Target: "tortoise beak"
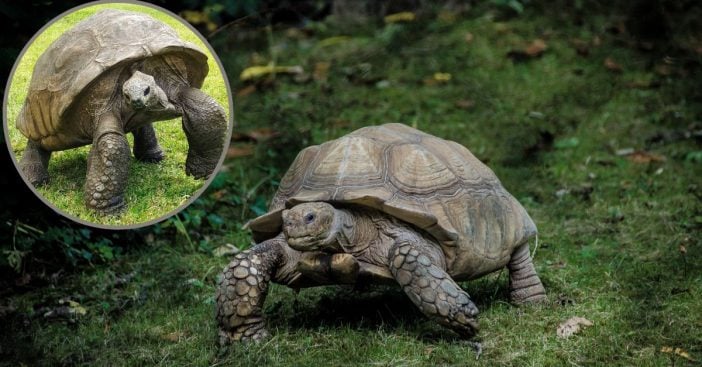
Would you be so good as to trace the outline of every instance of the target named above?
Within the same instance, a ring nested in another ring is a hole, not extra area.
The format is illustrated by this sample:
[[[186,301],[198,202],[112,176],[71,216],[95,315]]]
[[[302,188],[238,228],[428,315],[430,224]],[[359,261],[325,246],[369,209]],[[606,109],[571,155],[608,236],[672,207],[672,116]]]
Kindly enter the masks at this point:
[[[144,102],[142,100],[136,99],[138,100],[130,100],[130,103],[133,108],[137,110],[140,110],[144,108],[145,106]]]

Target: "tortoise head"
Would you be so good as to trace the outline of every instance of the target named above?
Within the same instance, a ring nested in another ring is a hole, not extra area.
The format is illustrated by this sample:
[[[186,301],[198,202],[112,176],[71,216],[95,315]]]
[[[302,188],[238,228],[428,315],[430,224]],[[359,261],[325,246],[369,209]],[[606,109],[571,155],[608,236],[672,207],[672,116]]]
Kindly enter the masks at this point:
[[[323,202],[312,202],[308,203],[299,204],[288,210],[283,210],[282,214],[283,224],[283,232],[290,247],[300,251],[325,251],[338,252],[340,248],[336,238],[339,231],[338,211],[330,204]]]
[[[164,109],[173,106],[169,103],[165,92],[157,85],[153,76],[141,72],[137,70],[133,73],[131,77],[123,83],[122,90],[125,102],[136,111],[143,110],[151,111]]]

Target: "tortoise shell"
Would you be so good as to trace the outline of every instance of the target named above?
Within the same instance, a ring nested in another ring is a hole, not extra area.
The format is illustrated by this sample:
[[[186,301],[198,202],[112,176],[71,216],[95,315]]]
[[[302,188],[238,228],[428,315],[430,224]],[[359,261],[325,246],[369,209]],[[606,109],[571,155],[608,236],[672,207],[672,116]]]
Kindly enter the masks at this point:
[[[281,232],[281,211],[303,202],[322,201],[344,205],[353,204],[377,209],[426,231],[438,241],[446,256],[448,271],[456,279],[471,279],[505,266],[513,250],[536,234],[536,227],[520,203],[506,191],[494,173],[462,145],[430,135],[402,124],[387,124],[362,128],[342,137],[317,146],[310,146],[300,152],[283,178],[269,208],[269,212],[247,223],[257,241],[271,238]]]
[[[119,66],[127,66],[144,59],[161,55],[174,55],[183,61],[183,65],[171,69],[181,74],[194,88],[200,88],[208,71],[207,56],[194,44],[181,40],[173,29],[161,22],[145,14],[109,9],[103,10],[80,22],[53,42],[39,58],[36,63],[25,102],[16,122],[17,128],[29,139],[38,140],[57,133],[62,125],[72,123],[73,119],[66,118],[65,114],[82,93],[88,91],[91,84],[107,71]]]

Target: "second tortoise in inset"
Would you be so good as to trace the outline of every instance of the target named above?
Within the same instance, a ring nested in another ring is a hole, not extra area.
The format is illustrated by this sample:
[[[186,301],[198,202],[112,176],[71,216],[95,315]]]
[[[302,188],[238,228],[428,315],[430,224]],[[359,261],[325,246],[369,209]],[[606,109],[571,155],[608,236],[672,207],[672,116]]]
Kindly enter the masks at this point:
[[[222,154],[228,124],[224,110],[214,99],[200,90],[208,71],[207,56],[193,44],[181,40],[173,29],[151,17],[140,13],[116,10],[103,10],[81,22],[63,34],[42,54],[36,63],[25,102],[16,121],[16,127],[29,139],[19,166],[27,179],[35,186],[47,183],[49,179],[48,166],[51,152],[92,144],[88,159],[87,176],[84,191],[86,206],[103,214],[119,212],[125,204],[123,195],[127,181],[130,152],[125,134],[134,134],[134,157],[145,162],[160,162],[164,156],[151,123],[181,116],[189,147],[185,168],[188,174],[200,179],[209,176],[214,170]]]
[[[257,340],[267,336],[262,313],[263,304],[270,281],[296,288],[329,284],[398,283],[414,304],[428,317],[466,337],[472,336],[477,330],[478,310],[466,292],[455,281],[473,279],[505,267],[509,269],[511,298],[514,303],[538,302],[546,298],[545,291],[532,263],[527,241],[538,232],[532,220],[517,200],[506,191],[492,171],[459,144],[432,136],[401,124],[388,124],[358,130],[336,140],[304,149],[297,157],[284,177],[267,213],[248,223],[258,245],[237,255],[224,270],[219,281],[216,295],[220,342]]]

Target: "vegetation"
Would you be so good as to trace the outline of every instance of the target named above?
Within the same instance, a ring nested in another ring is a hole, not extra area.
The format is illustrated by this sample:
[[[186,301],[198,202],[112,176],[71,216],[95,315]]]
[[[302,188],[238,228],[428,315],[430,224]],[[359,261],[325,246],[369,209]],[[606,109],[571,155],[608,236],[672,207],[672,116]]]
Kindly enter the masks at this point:
[[[27,253],[0,308],[4,332],[0,332],[0,362],[53,365],[360,365],[620,365],[624,366],[695,365],[702,359],[702,244],[701,129],[700,54],[689,46],[698,32],[674,34],[675,42],[637,38],[620,23],[620,14],[606,15],[565,6],[552,10],[525,2],[520,14],[507,1],[463,9],[421,9],[413,21],[386,24],[382,21],[341,27],[329,21],[309,23],[303,28],[224,29],[211,40],[237,90],[236,114],[240,127],[223,170],[201,198],[175,218],[140,231],[89,234],[89,239],[69,245],[97,254],[100,238],[110,239],[109,248],[126,248],[110,259],[78,257],[78,268],[41,262],[41,253],[29,252],[50,245],[38,234],[32,247],[17,248]],[[506,188],[522,202],[540,229],[534,260],[551,300],[546,306],[519,308],[509,304],[505,271],[463,284],[480,309],[482,355],[478,357],[471,346],[422,316],[396,288],[374,288],[363,292],[342,287],[315,288],[296,292],[281,286],[272,286],[265,311],[273,337],[265,342],[217,349],[213,309],[214,283],[227,258],[215,256],[230,243],[241,250],[249,246],[250,235],[240,227],[247,220],[264,212],[281,176],[300,148],[335,138],[365,125],[400,121],[465,145],[496,172]],[[245,67],[266,65],[303,67],[304,73],[266,75],[246,83],[236,80]],[[556,328],[574,315],[588,319],[594,324],[567,338],[558,338]],[[80,229],[64,225],[59,232],[82,236]],[[17,242],[27,237],[14,225]]]
[[[90,146],[53,153],[49,168],[51,183],[37,189],[40,195],[57,209],[73,218],[78,218],[87,222],[113,226],[125,226],[157,220],[183,206],[193,196],[202,191],[203,181],[195,179],[185,174],[184,166],[188,150],[186,139],[179,118],[154,124],[160,144],[167,156],[160,164],[151,164],[132,160],[125,198],[128,204],[126,211],[121,216],[101,216],[89,210],[84,204],[83,191],[87,167],[87,158]],[[70,14],[50,26],[35,39],[23,55],[13,75],[7,102],[8,131],[15,159],[19,160],[26,145],[26,138],[15,127],[14,122],[23,105],[36,61],[54,40],[81,20],[106,7],[143,12],[164,22],[176,30],[181,38],[198,45],[210,56],[208,61],[210,72],[204,81],[203,90],[217,100],[229,113],[227,91],[221,71],[205,45],[194,33],[175,18],[151,8],[133,4],[92,5]],[[129,134],[128,138],[131,147],[134,138]]]

